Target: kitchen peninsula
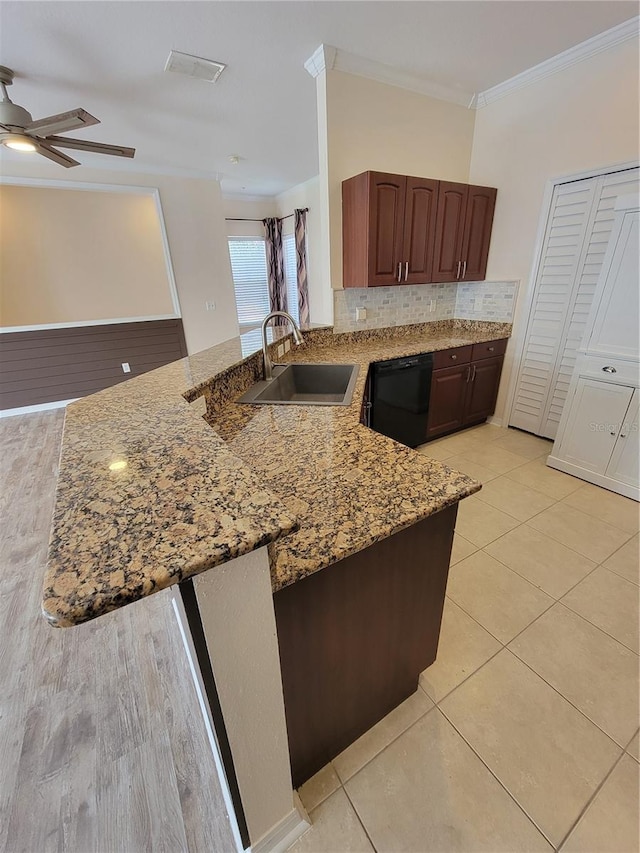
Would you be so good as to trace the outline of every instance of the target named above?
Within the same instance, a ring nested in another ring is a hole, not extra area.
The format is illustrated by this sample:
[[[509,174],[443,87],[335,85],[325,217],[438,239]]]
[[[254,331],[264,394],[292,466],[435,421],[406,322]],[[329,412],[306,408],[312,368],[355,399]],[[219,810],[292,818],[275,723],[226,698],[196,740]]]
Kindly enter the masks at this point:
[[[292,733],[305,711],[295,706],[301,682],[315,683],[315,654],[347,673],[357,670],[340,632],[360,600],[361,609],[353,624],[384,624],[381,606],[396,600],[405,608],[422,595],[432,602],[427,615],[427,652],[414,666],[424,669],[435,657],[457,502],[481,488],[474,480],[368,429],[359,421],[368,365],[379,360],[470,345],[509,336],[509,325],[465,321],[442,321],[395,329],[333,335],[330,329],[305,331],[306,344],[287,356],[287,360],[358,363],[361,370],[351,406],[247,406],[233,402],[261,375],[261,354],[249,354],[252,344],[235,339],[72,404],[67,411],[43,605],[44,614],[54,626],[73,626],[175,584],[183,598],[175,604],[194,663],[227,642],[221,628],[227,610],[233,615],[225,624],[235,636],[236,669],[246,664],[247,678],[260,677],[260,644],[248,634],[263,632],[265,653],[277,623],[289,744],[303,758],[293,760],[296,786],[313,771],[324,754],[300,745],[300,733]],[[260,708],[230,708],[233,697],[245,697],[244,705],[258,705],[247,681],[235,691],[224,686],[225,665],[214,659],[211,673],[198,673],[209,703],[217,681],[220,714],[211,713],[224,763],[235,810],[248,813],[240,819],[242,844],[273,836],[268,816],[258,814],[242,764],[256,760],[256,751],[243,759],[238,733],[221,731],[233,716],[260,712]],[[385,627],[377,654],[382,678],[395,670],[403,649],[402,622]],[[261,613],[221,599],[236,575],[250,591],[254,571],[261,575],[253,585],[262,591]],[[416,688],[419,670],[403,673],[373,714],[379,718]],[[338,735],[343,747],[362,733],[362,720]],[[207,402],[206,422],[191,405],[202,396]],[[363,650],[362,638],[350,637],[359,655]],[[340,695],[334,691],[335,715],[340,715]],[[265,556],[261,567],[251,560],[259,553]],[[377,571],[387,559],[392,570]],[[426,584],[417,596],[412,586]],[[238,628],[250,617],[245,634]]]

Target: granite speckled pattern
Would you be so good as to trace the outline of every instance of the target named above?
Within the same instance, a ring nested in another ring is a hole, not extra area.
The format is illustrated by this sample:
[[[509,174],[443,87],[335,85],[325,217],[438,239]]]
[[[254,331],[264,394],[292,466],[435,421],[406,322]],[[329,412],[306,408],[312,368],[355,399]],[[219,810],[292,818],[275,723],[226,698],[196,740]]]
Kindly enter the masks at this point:
[[[360,425],[359,416],[368,365],[373,361],[509,336],[511,326],[465,321],[443,322],[341,335],[322,328],[305,332],[306,344],[291,351],[286,360],[360,363],[361,369],[352,404],[348,407],[250,406],[232,402],[261,374],[261,355],[247,355],[255,343],[237,338],[71,404],[67,410],[43,601],[43,614],[54,625],[63,627],[87,621],[268,543],[274,591],[331,564],[477,491],[481,484]],[[202,395],[208,403],[206,422],[188,404]],[[272,352],[287,329],[275,329]]]

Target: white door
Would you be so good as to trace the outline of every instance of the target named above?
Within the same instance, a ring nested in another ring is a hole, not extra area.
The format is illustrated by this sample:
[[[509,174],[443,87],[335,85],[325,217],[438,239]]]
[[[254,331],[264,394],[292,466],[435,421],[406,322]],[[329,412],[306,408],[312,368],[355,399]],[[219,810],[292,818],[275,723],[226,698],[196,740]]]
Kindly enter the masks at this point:
[[[640,486],[640,434],[638,430],[639,426],[640,392],[636,389],[633,394],[628,410],[623,421],[611,459],[606,471],[607,476],[625,484],[637,487]]]
[[[548,438],[555,439],[576,361],[577,350],[582,341],[600,273],[614,222],[616,198],[637,191],[639,170],[635,168],[588,179],[564,183],[555,187],[540,260],[509,424]]]
[[[580,379],[577,386],[574,400],[570,402],[571,408],[570,414],[558,452],[555,455],[569,463],[594,473],[604,474],[608,466],[634,392],[632,388],[589,379]]]

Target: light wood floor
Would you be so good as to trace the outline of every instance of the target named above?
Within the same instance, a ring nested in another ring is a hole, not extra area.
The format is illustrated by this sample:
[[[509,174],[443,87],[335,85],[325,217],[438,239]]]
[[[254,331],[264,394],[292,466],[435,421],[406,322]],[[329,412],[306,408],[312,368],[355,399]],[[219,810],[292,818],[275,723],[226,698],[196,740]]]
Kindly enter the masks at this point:
[[[44,853],[50,851],[137,853],[141,851],[202,851],[224,853],[235,849],[186,659],[167,593],[161,593],[87,624],[69,629],[53,629],[40,616],[40,600],[63,422],[62,410],[0,420],[1,489],[0,568],[0,848],[12,853]]]

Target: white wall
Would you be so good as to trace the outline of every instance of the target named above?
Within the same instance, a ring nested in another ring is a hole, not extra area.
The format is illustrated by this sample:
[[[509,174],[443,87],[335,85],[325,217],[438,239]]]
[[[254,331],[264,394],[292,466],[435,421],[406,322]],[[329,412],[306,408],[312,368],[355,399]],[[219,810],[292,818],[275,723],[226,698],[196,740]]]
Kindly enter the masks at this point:
[[[225,228],[222,195],[217,181],[104,169],[90,169],[82,166],[66,170],[35,155],[25,155],[25,161],[4,159],[1,172],[7,176],[50,180],[118,185],[155,187],[159,190],[188,349],[191,354],[238,335],[238,327]],[[205,301],[215,300],[217,310],[206,312]]]
[[[343,72],[328,71],[318,77],[326,76],[326,112],[327,162],[329,194],[330,274],[333,288],[342,288],[342,209],[341,186],[343,180],[367,170],[373,170],[446,180],[466,182],[469,176],[475,113],[465,107]],[[323,131],[319,115],[319,133]]]
[[[265,218],[277,216],[275,199],[271,197],[244,199],[224,196],[223,200],[224,216],[230,218],[250,220],[260,220],[258,221],[226,221],[225,225],[227,236],[248,237],[264,237],[264,227],[261,220]]]
[[[638,43],[629,41],[583,61],[546,79],[522,89],[477,111],[469,182],[498,187],[497,203],[486,279],[521,279],[521,285],[514,334],[518,339],[526,322],[522,309],[530,288],[529,278],[534,258],[535,243],[545,186],[551,178],[638,159]],[[496,416],[503,419],[516,341],[512,341],[508,351]]]

